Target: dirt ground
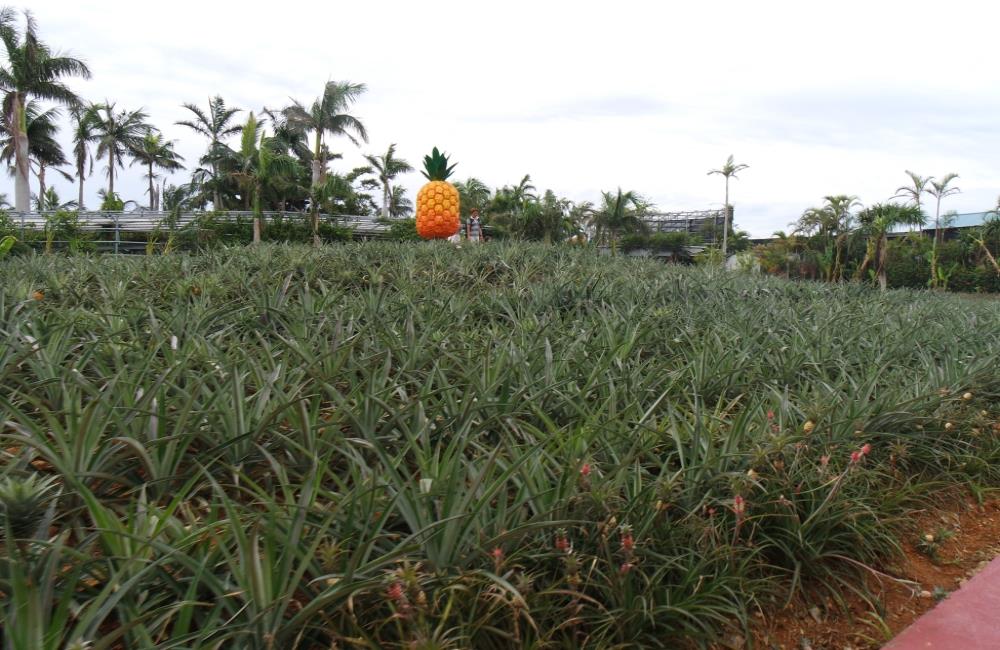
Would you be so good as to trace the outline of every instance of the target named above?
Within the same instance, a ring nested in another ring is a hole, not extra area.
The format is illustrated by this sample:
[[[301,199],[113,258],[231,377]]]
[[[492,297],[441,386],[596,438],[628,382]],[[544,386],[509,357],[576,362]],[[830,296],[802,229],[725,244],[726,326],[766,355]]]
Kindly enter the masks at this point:
[[[856,594],[846,598],[849,607],[846,611],[829,601],[824,609],[795,604],[773,614],[759,613],[755,618],[753,648],[763,650],[866,650],[880,647],[950,593],[956,590],[1000,553],[1000,499],[994,496],[981,505],[970,499],[955,500],[948,508],[916,513],[902,540],[905,555],[890,566],[875,567],[896,580],[870,576],[868,589],[874,596],[870,604]]]

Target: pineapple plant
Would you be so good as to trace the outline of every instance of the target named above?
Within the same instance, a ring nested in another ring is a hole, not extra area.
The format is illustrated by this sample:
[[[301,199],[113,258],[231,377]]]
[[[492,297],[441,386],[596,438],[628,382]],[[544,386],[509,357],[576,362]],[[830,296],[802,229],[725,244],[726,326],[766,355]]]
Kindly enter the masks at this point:
[[[417,197],[416,214],[416,230],[423,239],[445,239],[457,233],[460,227],[459,210],[459,195],[457,189],[447,181],[456,165],[448,165],[448,158],[435,147],[431,154],[424,158],[424,175],[429,181],[420,190]]]

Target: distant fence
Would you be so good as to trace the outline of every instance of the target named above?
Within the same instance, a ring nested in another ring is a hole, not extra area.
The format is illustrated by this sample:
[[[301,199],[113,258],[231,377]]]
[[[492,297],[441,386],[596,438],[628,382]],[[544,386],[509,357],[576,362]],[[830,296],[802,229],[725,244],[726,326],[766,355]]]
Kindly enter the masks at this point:
[[[136,252],[147,249],[153,236],[163,234],[197,231],[200,223],[210,219],[213,224],[226,223],[251,223],[254,216],[252,212],[242,211],[211,212],[183,211],[177,214],[163,211],[136,210],[131,212],[97,211],[56,211],[17,213],[7,212],[8,223],[20,232],[20,241],[37,246],[43,244],[62,248],[71,244],[71,240],[52,237],[43,237],[45,232],[64,232],[60,219],[72,218],[72,229],[87,234],[88,244],[101,251],[119,253]],[[323,213],[319,215],[321,222],[352,230],[353,238],[367,239],[386,238],[390,230],[390,225],[378,221],[379,217],[351,215],[331,215]],[[311,214],[298,212],[265,212],[262,216],[265,225],[276,220],[310,223]]]

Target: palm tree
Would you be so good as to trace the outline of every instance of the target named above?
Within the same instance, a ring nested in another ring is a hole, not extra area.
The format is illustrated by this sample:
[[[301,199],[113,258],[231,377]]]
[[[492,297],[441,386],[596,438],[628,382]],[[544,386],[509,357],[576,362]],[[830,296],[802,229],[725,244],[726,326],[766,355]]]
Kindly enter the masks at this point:
[[[843,249],[847,238],[851,231],[853,219],[852,210],[862,205],[857,197],[852,195],[830,195],[823,198],[825,203],[821,206],[807,209],[796,223],[793,233],[814,234],[832,241],[834,250],[832,259],[828,259],[827,281],[840,281],[843,273]]]
[[[222,146],[222,139],[242,131],[242,125],[233,123],[234,116],[242,110],[234,107],[227,107],[222,97],[217,95],[208,99],[208,112],[204,111],[196,105],[191,103],[185,103],[181,105],[194,114],[194,119],[178,121],[177,125],[184,126],[209,139],[209,154],[201,161],[210,163],[213,179],[217,179],[219,174],[215,156],[211,155],[218,147]],[[223,210],[222,200],[216,183],[213,193],[213,206],[215,210]]]
[[[390,214],[390,201],[392,194],[391,182],[399,175],[413,171],[413,167],[403,159],[394,157],[396,144],[392,143],[384,155],[379,156],[365,155],[366,159],[378,178],[383,190],[383,196],[382,219],[388,218]]]
[[[729,182],[730,178],[737,179],[739,178],[735,175],[749,167],[745,164],[738,164],[734,163],[734,156],[730,155],[721,169],[711,170],[707,173],[710,175],[717,174],[724,176],[725,180],[725,192],[724,215],[722,254],[724,263],[727,256],[728,246],[728,237],[730,216],[731,210],[729,202]]]
[[[920,218],[920,209],[913,205],[890,204],[876,204],[863,211],[857,216],[867,237],[867,247],[865,256],[856,273],[856,279],[861,279],[871,262],[876,261],[877,265],[876,273],[878,282],[882,290],[887,289],[887,273],[888,233],[896,226],[911,223]]]
[[[183,168],[183,158],[174,151],[174,142],[165,140],[161,133],[154,132],[150,127],[137,145],[130,153],[133,159],[133,164],[140,163],[147,166],[148,192],[150,196],[149,209],[155,211],[159,209],[159,199],[153,182],[157,177],[154,171],[154,167],[167,171],[175,171]]]
[[[235,152],[237,165],[233,175],[251,203],[254,216],[253,227],[253,241],[256,245],[261,240],[262,220],[262,196],[266,188],[285,177],[293,175],[297,167],[297,161],[278,150],[259,126],[254,113],[250,112],[249,117],[242,130],[240,151]],[[314,237],[317,229],[314,223]]]
[[[107,157],[108,195],[113,196],[115,169],[123,166],[123,158],[139,148],[145,135],[151,128],[146,121],[148,116],[142,109],[131,111],[123,111],[115,112],[115,103],[106,103],[94,106],[94,138],[97,143],[96,159]]]
[[[69,210],[75,209],[79,206],[76,201],[72,201],[62,202],[54,187],[49,187],[44,194],[36,198],[36,209],[40,212],[46,211]]]
[[[409,216],[413,211],[413,205],[412,200],[406,197],[406,188],[398,185],[392,187],[392,194],[390,199],[389,216],[393,218],[404,218]]]
[[[311,162],[312,172],[312,187],[317,187],[321,184],[326,172],[326,164],[329,154],[324,148],[324,139],[326,134],[347,136],[355,145],[359,145],[358,139],[367,142],[368,136],[363,123],[356,117],[345,112],[366,90],[366,86],[362,84],[328,81],[324,87],[322,95],[308,108],[296,101],[283,111],[290,124],[294,125],[303,130],[314,134],[314,148]]]
[[[896,195],[891,198],[907,198],[921,213],[920,221],[910,225],[912,229],[913,225],[923,226],[925,221],[922,212],[922,194],[931,192],[927,185],[933,181],[933,176],[921,176],[909,170],[904,170],[911,180],[911,185],[900,186],[896,191]]]
[[[469,215],[472,209],[476,209],[484,213],[490,200],[491,192],[489,187],[480,180],[474,177],[470,177],[464,181],[455,182],[454,184],[459,193],[461,214],[464,218]]]
[[[931,258],[931,286],[936,288],[938,283],[937,266],[937,247],[942,238],[941,225],[941,215],[940,211],[942,199],[953,194],[959,193],[961,190],[957,187],[949,187],[950,183],[959,176],[955,173],[949,173],[943,177],[940,181],[929,180],[931,188],[926,191],[936,199],[935,225],[934,238],[932,245]]]
[[[554,241],[560,241],[570,233],[577,234],[575,224],[570,218],[572,203],[567,199],[557,197],[552,190],[547,190],[540,200],[528,202],[524,211],[524,233],[533,238],[540,237],[544,243],[550,244]]]
[[[622,233],[633,232],[644,232],[647,228],[643,218],[651,207],[641,196],[632,191],[624,192],[618,187],[617,194],[610,192],[602,192],[602,206],[591,213],[590,218],[591,225],[595,228],[595,233],[598,241],[610,243],[612,254],[617,254],[617,240]]]
[[[73,142],[73,157],[75,165],[78,188],[77,210],[84,210],[84,183],[86,176],[93,171],[93,157],[90,151],[90,145],[95,139],[96,114],[92,106],[81,103],[71,107],[70,112]]]
[[[24,12],[25,28],[22,36],[15,24],[15,13],[9,8],[0,9],[0,38],[3,42],[7,59],[7,66],[0,69],[0,92],[4,92],[3,113],[11,129],[15,156],[15,210],[22,212],[28,211],[30,194],[29,171],[29,140],[26,106],[31,97],[69,105],[78,103],[78,98],[61,80],[72,75],[89,78],[91,72],[83,62],[72,57],[53,55],[49,48],[38,39],[37,26],[30,12]]]
[[[52,108],[43,111],[38,102],[32,100],[25,105],[26,127],[25,132],[28,137],[29,147],[29,167],[36,175],[39,185],[39,192],[36,196],[36,202],[46,195],[46,170],[52,168],[66,178],[72,178],[58,167],[69,163],[56,137],[58,130],[57,120],[60,115],[58,109]],[[16,174],[16,149],[15,130],[8,120],[9,115],[3,114],[0,118],[0,160],[8,164],[12,175]]]
[[[290,121],[282,111],[276,111],[265,107],[262,112],[270,122],[273,133],[271,137],[272,142],[282,150],[297,158],[310,168],[313,158],[313,154],[308,142],[307,133],[296,123]],[[341,158],[339,155],[327,154],[333,156],[326,159]]]

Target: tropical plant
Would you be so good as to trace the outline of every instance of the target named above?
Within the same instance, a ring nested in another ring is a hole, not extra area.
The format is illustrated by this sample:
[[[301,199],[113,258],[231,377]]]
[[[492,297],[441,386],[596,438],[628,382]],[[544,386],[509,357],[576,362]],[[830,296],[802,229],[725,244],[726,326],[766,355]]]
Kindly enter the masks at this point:
[[[921,218],[920,209],[914,205],[902,205],[891,203],[881,203],[873,205],[859,213],[858,218],[865,232],[868,241],[865,257],[858,269],[855,278],[861,279],[871,263],[876,262],[876,275],[879,286],[883,291],[887,289],[887,283],[888,233],[895,227],[906,224],[914,223]]]
[[[30,143],[28,131],[27,105],[31,97],[72,106],[80,101],[64,82],[63,78],[75,76],[89,78],[90,72],[86,64],[77,58],[55,54],[39,39],[36,22],[30,12],[24,11],[25,24],[23,33],[17,28],[15,12],[8,7],[0,10],[0,34],[5,50],[7,65],[0,69],[0,90],[3,94],[3,113],[10,130],[14,148],[15,170],[15,209],[20,212],[28,212],[30,195],[29,174]]]
[[[896,189],[897,194],[892,198],[906,198],[911,203],[920,211],[921,217],[919,221],[912,224],[907,224],[912,228],[913,226],[922,227],[925,223],[925,218],[922,209],[922,195],[930,192],[928,185],[933,181],[933,177],[929,176],[922,176],[909,170],[904,170],[910,179],[910,185],[905,185]]]
[[[617,253],[617,245],[620,235],[637,232],[642,233],[649,230],[643,218],[653,207],[641,196],[633,191],[623,192],[619,187],[617,193],[607,192],[602,192],[602,205],[591,212],[589,216],[590,224],[594,229],[597,242],[610,246],[613,254]]]
[[[937,271],[938,259],[938,247],[942,239],[941,220],[941,201],[948,196],[961,192],[958,187],[951,186],[951,182],[959,177],[957,173],[950,173],[938,180],[928,179],[931,187],[927,191],[936,200],[934,237],[931,254],[931,288],[938,286],[938,275]]]
[[[413,212],[413,201],[406,196],[407,189],[402,186],[397,185],[392,187],[392,194],[390,199],[389,216],[395,219],[409,217]]]
[[[183,168],[182,163],[183,159],[174,149],[174,142],[166,140],[161,133],[149,128],[130,153],[133,159],[133,164],[141,164],[147,166],[148,193],[150,198],[149,209],[155,211],[159,209],[159,198],[154,182],[157,177],[153,167],[172,172]]]
[[[723,176],[725,180],[725,199],[723,211],[724,215],[722,250],[723,259],[725,260],[728,254],[728,234],[730,227],[732,209],[729,202],[729,183],[730,179],[738,179],[738,173],[750,167],[745,164],[735,164],[733,155],[730,155],[724,165],[719,169],[709,170],[708,175],[718,174]]]
[[[240,150],[236,154],[236,166],[232,174],[247,198],[253,211],[253,243],[260,243],[263,224],[262,197],[267,190],[293,175],[298,165],[294,159],[272,147],[270,140],[259,126],[254,113],[250,112],[248,119],[242,129]]]
[[[458,191],[447,179],[452,175],[455,164],[449,165],[448,155],[442,153],[435,147],[430,155],[425,156],[423,176],[429,181],[419,190],[417,197],[416,222],[417,233],[424,239],[445,239],[457,233],[460,227],[460,199]]]
[[[560,241],[580,233],[579,223],[572,219],[572,202],[567,199],[557,197],[552,190],[546,190],[541,199],[529,202],[524,206],[520,228],[520,235],[527,239],[540,240],[547,244]]]
[[[15,237],[11,235],[7,235],[0,237],[0,259],[4,258],[13,248],[17,241]]]
[[[36,197],[36,210],[40,212],[46,211],[67,210],[74,210],[78,208],[78,203],[73,200],[63,202],[60,198],[54,187],[48,187],[45,194],[40,197]]]
[[[59,110],[54,108],[43,111],[37,101],[29,101],[25,107],[26,123],[26,132],[29,143],[28,159],[30,169],[35,173],[39,188],[39,194],[35,195],[36,203],[38,198],[45,195],[47,190],[46,171],[51,168],[69,181],[70,176],[58,167],[69,163],[57,139]],[[9,116],[5,112],[0,118],[0,160],[9,165],[11,174],[16,176],[16,144],[14,136],[16,129],[8,120]]]
[[[83,210],[85,206],[84,197],[84,183],[86,178],[93,170],[93,157],[89,146],[95,141],[96,114],[91,104],[79,103],[72,106],[69,111],[71,120],[73,149],[73,161],[75,168],[78,187],[78,196],[77,203],[78,209]]]
[[[821,206],[807,209],[795,224],[793,234],[815,235],[830,243],[833,248],[833,255],[826,274],[829,281],[840,281],[843,276],[843,257],[844,247],[853,225],[853,210],[862,205],[856,196],[842,195],[830,195],[823,198],[825,203]]]
[[[986,218],[982,227],[974,236],[973,241],[981,250],[995,271],[1000,275],[1000,264],[997,260],[997,256],[1000,256],[1000,199],[998,199],[997,207],[987,213]],[[997,242],[996,248],[998,252],[996,255],[991,251],[988,242]]]
[[[463,181],[456,181],[454,184],[459,193],[461,210],[461,217],[468,217],[473,209],[478,210],[482,215],[486,213],[492,193],[489,187],[479,179],[474,177],[470,177]]]
[[[365,155],[365,158],[376,174],[382,187],[383,198],[382,211],[382,218],[389,218],[391,210],[392,187],[391,183],[399,175],[413,171],[413,167],[406,161],[395,156],[395,144],[390,144],[386,152],[379,156]]]
[[[1000,481],[996,440],[1000,316],[993,303],[925,292],[887,292],[874,299],[868,286],[805,284],[603,256],[585,248],[504,241],[485,248],[361,242],[318,249],[301,246],[221,247],[188,256],[28,256],[0,262],[0,329],[9,334],[0,348],[0,502],[20,537],[0,532],[0,627],[11,650],[83,648],[306,649],[357,646],[385,648],[611,648],[740,646],[761,607],[767,616],[790,605],[797,614],[864,590],[872,571],[897,559],[913,533],[911,513],[941,505],[941,492],[982,492]],[[867,627],[843,643],[870,644]]]
[[[123,167],[125,157],[140,149],[145,135],[153,129],[147,122],[148,115],[141,109],[130,111],[124,110],[116,111],[116,103],[107,102],[93,106],[93,138],[97,144],[95,157],[99,160],[103,158],[107,159],[106,173],[108,180],[107,193],[112,196],[114,192],[115,169]]]
[[[358,147],[359,140],[367,142],[368,138],[367,132],[362,122],[356,117],[346,112],[350,107],[366,90],[366,85],[347,82],[330,81],[325,84],[322,94],[308,108],[303,104],[293,100],[293,104],[282,111],[289,124],[306,132],[312,132],[314,139],[313,157],[311,161],[312,187],[318,187],[324,179],[329,153],[323,146],[326,134],[346,137]]]
[[[192,103],[185,103],[181,105],[195,116],[191,119],[176,122],[177,125],[184,126],[209,139],[209,151],[201,161],[210,165],[212,179],[217,181],[219,177],[219,171],[217,167],[217,149],[224,146],[223,142],[227,137],[242,132],[242,125],[234,122],[235,115],[242,110],[226,105],[222,97],[218,95],[209,98],[207,111]],[[225,206],[217,187],[212,190],[212,202],[215,210],[224,210]]]

